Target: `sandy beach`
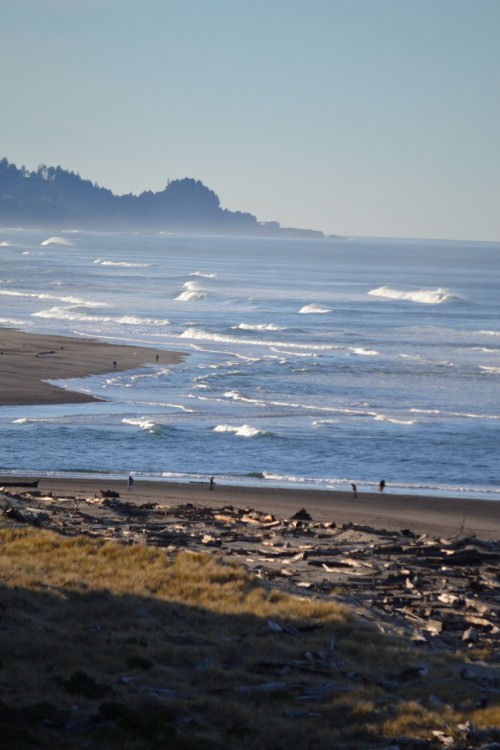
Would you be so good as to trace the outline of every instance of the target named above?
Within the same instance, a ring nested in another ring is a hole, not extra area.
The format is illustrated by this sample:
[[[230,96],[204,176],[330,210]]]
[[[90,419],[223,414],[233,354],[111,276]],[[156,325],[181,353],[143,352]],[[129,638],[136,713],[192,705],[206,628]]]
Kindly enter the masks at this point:
[[[216,484],[214,492],[209,491],[208,484],[198,483],[150,482],[135,480],[131,493],[127,491],[127,476],[122,481],[102,479],[70,478],[40,478],[37,489],[44,493],[52,492],[55,496],[85,498],[97,496],[104,490],[111,490],[118,493],[122,499],[138,505],[151,502],[169,505],[193,504],[216,508],[231,505],[238,508],[249,508],[272,514],[279,518],[289,518],[303,507],[315,521],[359,524],[392,531],[408,529],[418,534],[423,533],[438,537],[452,537],[458,534],[473,535],[483,539],[500,540],[500,504],[492,501],[412,496],[392,493],[388,490],[382,495],[374,493],[359,494],[355,500],[350,492],[230,486]],[[11,482],[23,483],[39,477],[16,477],[1,476],[0,485],[13,490]]]
[[[88,497],[111,488],[135,502],[154,501],[169,504],[193,503],[218,507],[230,504],[242,508],[249,507],[287,518],[304,507],[315,520],[362,524],[393,530],[408,528],[417,533],[450,536],[461,531],[494,540],[500,539],[500,502],[394,494],[389,486],[384,493],[362,493],[354,500],[349,487],[344,491],[294,490],[269,487],[240,487],[216,485],[215,492],[209,492],[207,484],[135,481],[132,493],[127,493],[127,476],[120,481],[31,477],[40,480],[38,489],[60,495]],[[157,354],[161,363],[174,364],[181,361],[182,354],[141,347],[117,346],[90,340],[25,333],[9,329],[0,329],[0,405],[17,405],[89,402],[96,399],[86,394],[75,393],[44,383],[44,379],[62,379],[136,368],[155,362]],[[16,481],[23,482],[31,478],[0,477],[0,486]]]
[[[181,361],[182,354],[149,348],[113,345],[94,340],[27,333],[0,327],[0,406],[17,405],[35,405],[91,402],[98,400],[88,394],[74,392],[49,384],[43,381],[64,379],[136,369],[151,363],[174,364]]]

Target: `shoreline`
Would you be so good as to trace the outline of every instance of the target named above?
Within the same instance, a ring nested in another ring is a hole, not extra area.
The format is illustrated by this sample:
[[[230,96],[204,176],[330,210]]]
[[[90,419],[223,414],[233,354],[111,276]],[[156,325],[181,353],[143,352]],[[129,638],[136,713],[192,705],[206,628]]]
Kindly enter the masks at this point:
[[[112,344],[92,339],[25,332],[0,326],[0,406],[38,406],[101,402],[106,400],[49,384],[43,380],[64,380],[141,368],[149,364],[174,365],[183,361],[185,354],[148,347]],[[488,531],[488,525],[495,525],[500,539],[500,502],[494,499],[468,498],[395,491],[389,487],[384,495],[374,492],[360,492],[358,500],[354,500],[350,491],[340,489],[263,487],[252,485],[219,485],[209,499],[218,502],[218,497],[241,497],[240,503],[258,503],[259,509],[272,511],[276,504],[277,514],[293,513],[308,504],[325,521],[330,506],[343,522],[365,523],[365,514],[376,526],[379,520],[393,528],[399,524],[407,525],[414,520],[420,529],[425,529],[425,515],[437,513],[431,523],[449,533],[459,528],[463,518],[479,530],[478,535]],[[171,482],[160,480],[138,480],[135,485],[150,498],[167,492],[178,498],[176,502],[190,502],[189,495],[196,496],[203,503],[207,485],[190,482]],[[74,477],[40,477],[40,487],[54,486],[87,492],[96,487],[123,488],[125,481]],[[5,481],[24,483],[29,477],[14,475]]]
[[[191,504],[214,508],[221,508],[229,505],[242,508],[250,508],[284,518],[289,518],[301,509],[305,509],[315,521],[362,525],[393,531],[408,529],[418,534],[427,534],[438,537],[473,536],[494,541],[500,540],[500,503],[487,500],[467,500],[456,498],[425,497],[389,492],[383,493],[359,493],[356,500],[348,491],[307,490],[276,488],[262,488],[216,484],[215,491],[209,491],[208,483],[179,483],[164,481],[135,481],[131,492],[127,492],[127,476],[120,480],[112,480],[48,477],[16,477],[5,475],[0,478],[0,491],[24,491],[23,484],[38,479],[37,491],[43,494],[53,493],[58,496],[82,499],[97,496],[104,490],[116,491],[122,499],[138,505],[154,502],[166,505]]]
[[[181,362],[184,354],[148,347],[110,344],[99,340],[25,332],[0,326],[0,406],[48,405],[98,402],[103,400],[85,393],[72,391],[43,381],[50,380],[64,380],[138,369],[149,364],[173,365]]]

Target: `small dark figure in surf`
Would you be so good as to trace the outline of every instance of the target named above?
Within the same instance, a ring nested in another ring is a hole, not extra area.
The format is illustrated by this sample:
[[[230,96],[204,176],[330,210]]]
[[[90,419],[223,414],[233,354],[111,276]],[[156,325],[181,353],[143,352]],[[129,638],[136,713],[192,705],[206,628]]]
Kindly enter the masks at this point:
[[[113,368],[116,369],[117,363],[116,361],[113,361]]]
[[[156,354],[156,359],[157,363],[159,360],[159,356],[160,355]]]
[[[357,492],[357,486],[355,483],[351,483],[351,485],[353,493],[353,498],[355,499],[358,497]]]
[[[214,489],[215,484],[214,477],[212,476],[209,481],[209,490],[213,491]]]
[[[130,475],[129,474],[128,481],[128,491],[130,492],[132,489],[134,481],[132,476]]]
[[[383,493],[385,486],[386,485],[385,480],[381,480],[378,486],[378,488],[379,492]]]

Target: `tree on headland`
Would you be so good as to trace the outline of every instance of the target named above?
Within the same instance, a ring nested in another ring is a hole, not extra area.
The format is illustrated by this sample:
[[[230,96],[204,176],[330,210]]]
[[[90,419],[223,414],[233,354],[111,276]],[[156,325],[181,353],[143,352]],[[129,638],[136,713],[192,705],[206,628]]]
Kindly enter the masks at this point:
[[[20,168],[3,157],[0,161],[0,223],[21,226],[53,226],[55,222],[62,228],[75,228],[125,230],[156,230],[259,234],[272,234],[278,236],[282,233],[298,232],[302,236],[323,237],[322,233],[306,230],[282,230],[277,222],[262,224],[250,213],[234,212],[221,208],[219,196],[201,182],[192,178],[169,180],[162,192],[146,191],[137,196],[130,194],[119,196],[71,171],[41,164],[36,171],[28,171],[24,165]]]

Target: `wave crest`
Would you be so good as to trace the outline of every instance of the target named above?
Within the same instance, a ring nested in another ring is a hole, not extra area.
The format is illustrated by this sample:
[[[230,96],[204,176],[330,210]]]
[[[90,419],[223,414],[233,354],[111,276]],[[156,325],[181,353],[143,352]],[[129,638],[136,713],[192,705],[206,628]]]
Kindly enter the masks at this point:
[[[151,421],[146,418],[123,418],[122,423],[131,425],[132,426],[136,426],[143,430],[150,432],[154,432],[156,426],[155,422]]]
[[[73,246],[73,243],[68,239],[56,236],[53,236],[41,242],[41,246],[59,245],[62,246]]]
[[[145,268],[150,267],[151,264],[145,263],[137,263],[121,261],[114,261],[102,259],[96,259],[92,263],[104,266],[124,267],[133,268]]]
[[[267,324],[252,324],[240,323],[240,324],[230,327],[234,330],[259,331],[282,331],[286,328],[271,323]]]
[[[452,294],[448,289],[440,287],[436,289],[424,289],[409,291],[391,288],[392,287],[382,286],[368,292],[369,295],[395,300],[410,301],[422,304],[441,304],[459,298]]]
[[[331,311],[330,309],[324,308],[318,305],[314,304],[310,304],[302,307],[299,311],[300,314],[321,314],[330,313]]]
[[[213,428],[213,432],[231,433],[236,435],[236,436],[249,438],[253,437],[262,436],[268,434],[264,431],[258,429],[246,424],[240,426],[236,426],[221,424]]]

